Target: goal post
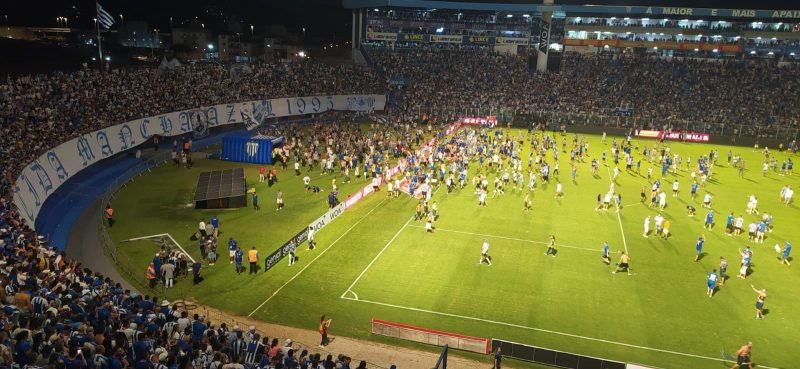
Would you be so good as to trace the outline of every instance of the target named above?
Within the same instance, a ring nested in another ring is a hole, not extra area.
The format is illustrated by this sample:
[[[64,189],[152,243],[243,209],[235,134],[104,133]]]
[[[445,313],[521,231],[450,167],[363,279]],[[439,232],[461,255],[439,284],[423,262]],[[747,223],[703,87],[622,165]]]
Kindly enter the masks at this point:
[[[483,354],[490,354],[491,339],[482,338],[435,330],[411,326],[377,319],[372,319],[371,324],[371,333],[408,340],[416,342],[451,348]]]

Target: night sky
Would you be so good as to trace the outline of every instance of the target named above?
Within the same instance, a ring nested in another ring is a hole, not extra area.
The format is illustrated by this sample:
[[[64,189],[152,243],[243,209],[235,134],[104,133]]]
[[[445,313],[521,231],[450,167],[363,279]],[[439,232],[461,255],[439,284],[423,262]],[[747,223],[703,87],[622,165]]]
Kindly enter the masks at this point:
[[[118,19],[121,12],[124,16],[125,21],[147,20],[153,28],[169,29],[169,16],[173,16],[173,25],[178,27],[178,20],[197,17],[211,23],[210,15],[203,14],[206,9],[219,9],[242,20],[247,24],[254,24],[257,32],[265,26],[272,24],[284,24],[290,32],[299,32],[302,27],[306,27],[309,39],[325,40],[349,38],[351,16],[348,10],[342,8],[340,0],[101,0],[101,4]],[[94,16],[94,0],[6,0],[0,8],[0,15],[7,15],[10,25],[41,26],[57,26],[56,16],[66,16],[70,18],[69,26],[90,27]],[[570,0],[556,0],[556,3],[567,4],[637,5],[767,9],[789,9],[800,8],[800,4],[784,0],[762,0],[758,1],[730,0],[712,0],[699,2],[695,0],[616,0],[606,1]],[[470,2],[531,3],[531,0],[464,0]],[[0,22],[5,22],[5,18],[0,18]]]

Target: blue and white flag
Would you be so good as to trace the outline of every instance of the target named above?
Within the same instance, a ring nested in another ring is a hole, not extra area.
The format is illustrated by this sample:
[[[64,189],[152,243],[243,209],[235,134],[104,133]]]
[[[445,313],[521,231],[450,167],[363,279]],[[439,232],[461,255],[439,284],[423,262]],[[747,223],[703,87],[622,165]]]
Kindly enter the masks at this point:
[[[252,114],[249,110],[248,104],[242,104],[240,109],[240,113],[245,126],[248,131],[250,131],[256,128],[261,124],[259,122],[253,118]]]
[[[96,3],[97,17],[97,21],[103,28],[108,29],[115,23],[114,18],[98,3]]]

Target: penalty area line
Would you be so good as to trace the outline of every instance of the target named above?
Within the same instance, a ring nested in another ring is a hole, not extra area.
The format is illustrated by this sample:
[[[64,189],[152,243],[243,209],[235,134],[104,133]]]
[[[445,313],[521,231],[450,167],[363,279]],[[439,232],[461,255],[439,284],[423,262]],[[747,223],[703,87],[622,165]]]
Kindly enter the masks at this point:
[[[632,348],[675,355],[715,361],[722,362],[730,362],[730,360],[688,353],[650,347],[586,336],[534,327],[499,321],[455,314],[435,311],[431,310],[404,306],[374,301],[348,297],[342,295],[341,299],[365,303],[387,307],[448,317],[469,320],[527,330],[580,339],[590,341],[603,343]],[[762,365],[758,365],[758,367],[768,369],[779,369],[779,368]]]
[[[364,275],[388,248],[400,234],[409,224],[413,218],[409,217],[407,221],[384,246],[379,252],[361,272],[357,277],[345,291],[341,297],[343,298],[349,292],[354,295],[356,300],[358,300],[358,297],[355,292],[352,291],[352,289]]]
[[[259,310],[273,298],[284,288],[290,283],[298,277],[317,260],[321,257],[344,237],[348,234],[374,211],[380,207],[388,198],[384,198],[374,207],[357,221],[322,251],[313,259],[293,276],[277,289],[266,299],[251,312],[248,315],[249,318]]]
[[[435,232],[446,232],[463,234],[491,238],[530,243],[545,245],[548,245],[548,242],[538,241],[511,237],[494,235],[463,231],[449,229],[439,228],[435,228]],[[595,252],[599,252],[602,250],[598,250],[576,246],[566,245],[558,243],[558,247],[562,247],[586,251]],[[415,225],[409,225],[409,227],[420,228],[424,228],[423,226]]]

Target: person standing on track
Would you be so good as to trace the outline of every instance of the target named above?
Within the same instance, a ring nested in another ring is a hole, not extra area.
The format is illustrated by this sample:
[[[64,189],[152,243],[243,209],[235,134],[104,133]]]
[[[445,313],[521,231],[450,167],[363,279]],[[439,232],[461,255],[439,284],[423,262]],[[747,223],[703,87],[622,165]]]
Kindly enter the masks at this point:
[[[501,369],[502,363],[502,359],[503,357],[501,351],[501,347],[498,346],[495,353],[494,358],[494,364],[493,369]]]
[[[113,215],[114,210],[113,209],[110,204],[106,206],[105,213],[105,217],[107,221],[108,225],[109,228],[113,227],[114,222]]]
[[[321,335],[321,342],[319,346],[320,348],[324,348],[329,343],[328,330],[331,323],[332,319],[326,319],[326,315],[322,315],[321,318],[319,331]]]

